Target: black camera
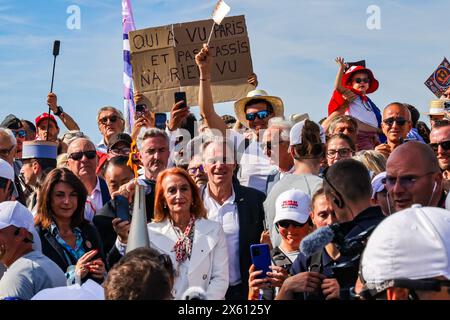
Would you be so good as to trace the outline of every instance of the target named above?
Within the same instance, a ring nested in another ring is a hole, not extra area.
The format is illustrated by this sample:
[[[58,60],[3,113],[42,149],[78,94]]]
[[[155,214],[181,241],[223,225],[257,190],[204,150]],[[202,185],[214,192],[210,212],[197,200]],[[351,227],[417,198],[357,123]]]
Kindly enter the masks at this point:
[[[344,224],[335,224],[331,226],[336,235],[332,242],[334,243],[342,256],[349,257],[349,259],[332,267],[333,273],[333,277],[337,279],[342,289],[343,288],[348,288],[354,285],[358,276],[360,259],[366,245],[369,237],[376,227],[376,225],[370,227],[362,232],[351,238],[345,238],[345,234],[347,234],[347,229],[351,227],[350,222],[348,225]]]

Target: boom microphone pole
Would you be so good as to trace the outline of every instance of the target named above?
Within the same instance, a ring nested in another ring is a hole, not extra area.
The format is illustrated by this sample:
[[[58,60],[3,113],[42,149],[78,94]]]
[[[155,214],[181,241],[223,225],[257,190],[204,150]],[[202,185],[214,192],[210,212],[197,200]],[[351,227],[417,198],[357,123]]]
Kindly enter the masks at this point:
[[[59,40],[55,40],[54,42],[53,49],[53,57],[54,55],[53,68],[52,74],[51,87],[50,92],[53,92],[54,75],[55,71],[56,58],[59,54],[60,48],[60,42]],[[51,109],[49,105],[48,114],[47,127],[47,131],[46,140],[48,140],[49,125],[50,119],[50,115]]]

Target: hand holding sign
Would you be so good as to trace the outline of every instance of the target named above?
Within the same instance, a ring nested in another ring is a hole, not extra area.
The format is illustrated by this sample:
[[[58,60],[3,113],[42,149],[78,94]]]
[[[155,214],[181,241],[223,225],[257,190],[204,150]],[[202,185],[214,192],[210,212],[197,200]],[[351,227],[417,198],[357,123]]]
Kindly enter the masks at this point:
[[[198,67],[199,67],[200,73],[200,79],[206,79],[211,77],[211,65],[212,59],[210,55],[209,48],[207,44],[204,44],[200,52],[195,56],[195,60]]]

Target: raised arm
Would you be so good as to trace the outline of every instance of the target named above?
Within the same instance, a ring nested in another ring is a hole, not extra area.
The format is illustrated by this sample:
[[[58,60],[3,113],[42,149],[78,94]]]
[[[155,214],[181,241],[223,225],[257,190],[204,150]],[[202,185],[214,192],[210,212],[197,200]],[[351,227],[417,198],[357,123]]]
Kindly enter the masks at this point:
[[[53,112],[54,114],[58,116],[68,130],[80,130],[79,126],[78,125],[69,114],[64,111],[62,111],[62,108],[58,106],[57,101],[57,97],[55,93],[50,92],[47,97],[47,104]]]
[[[199,96],[198,101],[199,103],[200,113],[206,122],[207,126],[211,129],[215,129],[220,130],[225,137],[227,127],[224,121],[216,112],[214,108],[211,87],[211,74],[212,58],[210,54],[208,46],[204,44],[200,52],[196,55],[195,60],[199,69],[200,73]]]
[[[339,67],[338,70],[335,81],[334,88],[336,90],[341,93],[342,93],[345,88],[344,87],[342,84],[342,77],[345,71],[346,63],[345,65],[344,58],[340,57],[337,57],[335,60]]]

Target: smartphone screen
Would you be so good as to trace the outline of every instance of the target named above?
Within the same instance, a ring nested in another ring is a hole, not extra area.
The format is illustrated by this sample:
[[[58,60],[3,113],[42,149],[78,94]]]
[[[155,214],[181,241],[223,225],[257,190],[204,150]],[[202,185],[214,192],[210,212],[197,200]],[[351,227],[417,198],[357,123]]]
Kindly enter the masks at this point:
[[[143,116],[144,116],[147,111],[147,106],[144,104],[137,104],[135,108],[135,119],[137,119]]]
[[[155,126],[160,129],[165,130],[166,126],[167,117],[166,113],[156,113],[155,116]]]
[[[256,277],[260,279],[267,277],[267,272],[271,271],[272,270],[268,267],[272,264],[271,263],[270,249],[268,244],[254,244],[250,246],[250,247],[252,263],[253,263],[255,267],[255,271],[259,270],[263,270],[263,273]]]
[[[176,103],[180,101],[184,101],[184,103],[180,105],[179,109],[187,107],[187,102],[186,93],[184,92],[175,92],[174,95],[175,103]]]

